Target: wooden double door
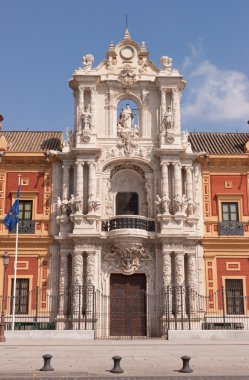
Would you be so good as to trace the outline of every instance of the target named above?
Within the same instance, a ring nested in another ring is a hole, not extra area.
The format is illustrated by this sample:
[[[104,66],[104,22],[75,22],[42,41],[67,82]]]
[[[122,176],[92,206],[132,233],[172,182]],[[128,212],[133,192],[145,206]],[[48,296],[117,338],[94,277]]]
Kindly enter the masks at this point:
[[[128,276],[120,274],[112,274],[110,278],[110,336],[146,336],[146,278],[145,274],[135,274]]]

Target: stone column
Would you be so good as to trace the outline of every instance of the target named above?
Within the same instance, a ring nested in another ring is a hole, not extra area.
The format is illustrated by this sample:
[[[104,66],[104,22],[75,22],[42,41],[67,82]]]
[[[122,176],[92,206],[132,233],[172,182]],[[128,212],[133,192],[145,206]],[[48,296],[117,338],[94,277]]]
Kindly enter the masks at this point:
[[[181,168],[181,164],[179,163],[173,163],[174,169],[174,196],[178,195],[178,196],[182,197],[182,179]]]
[[[186,167],[186,191],[187,199],[193,199],[193,188],[192,171],[192,167]]]
[[[196,311],[197,290],[197,273],[196,256],[194,252],[192,252],[187,254],[187,272],[186,276],[187,278],[188,292],[187,297],[188,295],[189,305],[189,311],[192,313]]]
[[[176,131],[176,132],[180,133],[181,129],[180,114],[180,101],[181,95],[178,89],[176,88],[174,89],[173,90],[173,109],[174,123],[174,127]]]
[[[166,92],[164,88],[162,89],[161,90],[161,114],[162,112],[161,117],[161,123],[163,118],[163,117],[166,111]]]
[[[89,168],[88,185],[88,195],[91,200],[95,200],[96,202],[96,183],[95,166],[96,168],[95,162],[88,162]],[[88,208],[88,212],[90,212],[89,207]]]
[[[95,132],[95,124],[96,126],[95,118],[96,112],[95,108],[96,100],[96,89],[95,87],[91,87],[90,91],[91,95],[91,106],[92,122],[92,131]]]
[[[184,263],[184,253],[182,252],[176,252],[174,253],[175,265],[175,300],[176,312],[180,314],[182,311],[184,314],[185,306],[185,291],[184,286],[185,282]]]
[[[77,317],[80,311],[80,307],[82,306],[82,299],[83,299],[82,295],[83,275],[83,257],[81,252],[75,252],[73,253],[72,262],[72,269],[73,273],[72,274],[73,296],[72,294],[73,304],[72,306],[74,317],[78,318]]]
[[[57,222],[56,219],[57,214],[56,209],[57,198],[62,195],[61,194],[61,165],[59,161],[54,161],[52,165],[52,190],[53,188],[52,195],[52,199],[51,212],[52,216],[51,221],[51,234],[54,236],[58,234],[59,227]]]
[[[94,289],[95,281],[95,252],[87,252],[87,266],[86,271],[87,299],[87,317],[90,318],[92,317],[93,309],[94,294],[95,288]]]
[[[83,204],[83,170],[84,162],[77,161],[76,164],[76,196],[78,196],[80,197],[82,201],[82,206]],[[81,212],[82,214],[82,209]]]
[[[69,197],[69,168],[70,168],[69,164],[65,163],[63,163],[63,193],[62,195],[64,200],[64,198],[68,199]]]
[[[167,197],[169,193],[168,180],[168,167],[169,163],[163,163],[165,162],[161,163],[161,172],[162,176],[161,181],[161,195],[167,195]]]
[[[162,254],[162,261],[163,291],[163,298],[164,314],[168,313],[172,314],[172,292],[171,294],[172,275],[171,254],[172,253],[163,251]]]
[[[68,304],[68,252],[60,252],[60,259],[59,280],[59,316],[63,317],[63,316],[67,314]]]
[[[84,87],[79,87],[79,107],[81,112],[84,111]]]

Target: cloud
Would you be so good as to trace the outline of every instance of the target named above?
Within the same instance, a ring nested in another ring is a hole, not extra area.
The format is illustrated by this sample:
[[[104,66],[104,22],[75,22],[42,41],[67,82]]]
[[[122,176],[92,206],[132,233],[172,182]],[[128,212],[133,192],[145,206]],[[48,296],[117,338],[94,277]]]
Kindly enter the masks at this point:
[[[200,119],[212,122],[220,121],[243,121],[248,119],[249,113],[249,79],[244,73],[236,71],[222,70],[215,65],[206,60],[197,65],[198,66],[188,74],[189,90],[185,103],[182,110],[183,116],[187,119]]]

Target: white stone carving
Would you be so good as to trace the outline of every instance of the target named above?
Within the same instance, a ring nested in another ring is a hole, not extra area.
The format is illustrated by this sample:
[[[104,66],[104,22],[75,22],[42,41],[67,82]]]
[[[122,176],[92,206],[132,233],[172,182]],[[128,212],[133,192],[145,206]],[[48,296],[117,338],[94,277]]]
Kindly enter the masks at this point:
[[[126,247],[118,245],[114,245],[113,249],[112,249],[111,253],[106,253],[104,256],[104,260],[108,261],[112,261],[112,265],[117,269],[121,270],[125,275],[130,275],[136,272],[139,268],[143,260],[152,260],[151,256],[145,249],[142,244],[136,243],[130,246]]]
[[[161,64],[162,66],[162,70],[168,73],[171,73],[172,69],[172,58],[171,58],[167,56],[162,56],[160,59]]]
[[[119,75],[119,81],[122,85],[125,90],[130,90],[131,88],[137,80],[136,78],[136,74],[134,74],[134,71],[132,67],[128,64],[125,64]]]
[[[159,214],[169,214],[170,199],[167,195],[163,195],[161,199],[159,195],[156,195],[155,203],[156,207],[156,212]]]
[[[88,212],[89,214],[96,213],[97,210],[99,210],[101,204],[99,199],[92,194],[91,193],[88,199]]]
[[[86,55],[82,57],[82,61],[83,69],[86,71],[90,71],[92,68],[92,66],[94,62],[94,56],[91,54],[86,54]]]

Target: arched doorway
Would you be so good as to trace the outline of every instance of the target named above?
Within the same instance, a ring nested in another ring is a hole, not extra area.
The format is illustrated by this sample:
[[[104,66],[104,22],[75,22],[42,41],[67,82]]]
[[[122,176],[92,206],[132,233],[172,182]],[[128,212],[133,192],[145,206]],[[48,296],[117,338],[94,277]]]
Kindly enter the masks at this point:
[[[134,274],[129,276],[121,274],[111,274],[110,279],[110,336],[146,336],[146,278],[145,274]]]

